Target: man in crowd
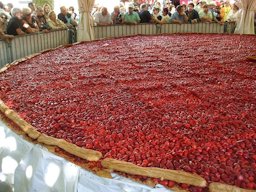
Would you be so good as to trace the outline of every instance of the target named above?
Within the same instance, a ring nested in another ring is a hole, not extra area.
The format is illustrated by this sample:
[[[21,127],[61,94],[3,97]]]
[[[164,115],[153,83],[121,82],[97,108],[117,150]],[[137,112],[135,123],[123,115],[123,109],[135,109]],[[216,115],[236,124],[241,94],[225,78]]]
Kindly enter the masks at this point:
[[[206,1],[204,0],[200,0],[198,4],[195,8],[195,9],[198,13],[203,10],[203,6],[206,5]]]
[[[179,5],[178,7],[177,5],[176,11],[171,17],[170,22],[174,24],[181,24],[186,23],[188,22],[188,18],[186,14],[183,6]]]
[[[95,20],[96,24],[100,26],[104,26],[113,24],[113,22],[111,18],[111,16],[108,12],[107,8],[106,7],[102,7],[101,11],[95,14]]]
[[[64,6],[63,5],[60,9],[61,13],[58,14],[58,19],[62,21],[62,22],[66,24],[67,27],[71,29],[71,28],[75,28],[78,25],[76,21],[71,18],[71,14],[69,13],[68,12],[66,7]]]
[[[188,10],[185,11],[185,12],[188,17],[188,22],[191,23],[198,23],[200,20],[198,12],[194,9],[194,5],[193,3],[189,3],[188,6]]]
[[[148,5],[146,4],[141,4],[140,9],[141,11],[139,12],[139,16],[141,20],[140,22],[143,23],[150,23],[151,19],[151,15],[149,11],[148,10]]]
[[[9,3],[6,5],[7,9],[6,7],[6,12],[8,12],[11,17],[11,11],[13,7],[13,4],[11,3]]]
[[[20,9],[18,8],[13,8],[11,12],[12,17],[8,23],[7,28],[7,34],[12,35],[21,35],[25,34],[25,29],[26,31],[25,27],[27,26],[23,26],[22,19],[22,13]]]
[[[201,22],[216,22],[220,24],[222,23],[218,21],[214,15],[213,12],[208,9],[208,5],[204,5],[203,8],[202,12],[201,10],[199,14],[199,15]]]
[[[127,24],[136,24],[140,23],[140,18],[138,14],[139,13],[134,12],[134,6],[131,2],[131,5],[130,3],[128,7],[128,11],[124,16],[124,23]]]
[[[28,6],[31,10],[32,17],[33,16],[37,15],[36,14],[36,8],[35,3],[31,2],[27,4],[29,5]]]
[[[119,6],[115,6],[114,9],[114,10],[111,14],[111,18],[113,22],[113,24],[118,24],[122,23],[122,19],[120,11],[120,7]]]
[[[23,8],[22,11],[22,19],[23,27],[25,28],[25,32],[28,33],[34,33],[39,31],[39,28],[37,24],[36,20],[34,16],[32,16],[32,12],[30,8],[26,7],[28,8]]]
[[[74,20],[78,19],[77,18],[77,12],[76,14],[75,10],[73,6],[70,6],[69,9],[69,13],[71,14],[71,18]]]

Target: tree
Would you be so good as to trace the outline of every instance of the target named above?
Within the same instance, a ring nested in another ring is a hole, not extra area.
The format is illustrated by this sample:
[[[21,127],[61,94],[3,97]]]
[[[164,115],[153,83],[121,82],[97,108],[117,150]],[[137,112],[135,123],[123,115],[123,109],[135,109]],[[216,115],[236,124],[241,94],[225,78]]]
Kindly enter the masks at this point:
[[[34,4],[35,2],[36,6],[42,6],[47,3],[48,4],[53,8],[54,8],[54,0],[32,0]]]

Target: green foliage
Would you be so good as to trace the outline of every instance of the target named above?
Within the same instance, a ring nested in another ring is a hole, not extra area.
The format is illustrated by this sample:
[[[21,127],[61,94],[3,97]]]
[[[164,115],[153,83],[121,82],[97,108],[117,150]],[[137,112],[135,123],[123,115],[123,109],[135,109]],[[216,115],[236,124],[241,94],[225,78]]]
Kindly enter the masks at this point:
[[[50,5],[51,5],[52,9],[54,6],[54,0],[33,0],[33,1],[36,5],[37,6],[42,6],[47,3]]]

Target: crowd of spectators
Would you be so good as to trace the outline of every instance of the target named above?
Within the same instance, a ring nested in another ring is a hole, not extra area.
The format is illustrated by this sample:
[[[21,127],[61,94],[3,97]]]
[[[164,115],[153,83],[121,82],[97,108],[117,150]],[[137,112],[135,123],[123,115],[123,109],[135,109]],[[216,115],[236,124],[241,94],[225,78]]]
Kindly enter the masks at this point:
[[[207,4],[205,0],[201,0],[196,3],[189,2],[188,4],[180,4],[180,1],[167,0],[162,4],[158,1],[152,4],[148,4],[142,3],[143,4],[129,3],[127,7],[126,5],[121,2],[119,6],[115,6],[113,12],[109,12],[106,7],[98,7],[94,9],[93,15],[95,24],[100,26],[104,25],[127,24],[151,23],[162,24],[168,23],[179,24],[188,23],[211,22],[215,22],[220,24],[224,24],[226,22],[238,22],[241,16],[241,12],[238,7],[236,3],[230,5],[229,0],[217,2],[213,1]]]
[[[34,3],[28,3],[28,6],[22,9],[16,8],[9,2],[6,6],[0,1],[0,38],[7,41],[11,41],[16,35],[20,35],[41,32],[48,32],[52,30],[61,29],[69,29],[74,35],[77,25],[78,25],[76,19],[77,15],[74,10],[74,7],[69,7],[69,10],[64,6],[60,7],[60,12],[57,16],[49,4],[45,4],[43,7],[35,5]]]

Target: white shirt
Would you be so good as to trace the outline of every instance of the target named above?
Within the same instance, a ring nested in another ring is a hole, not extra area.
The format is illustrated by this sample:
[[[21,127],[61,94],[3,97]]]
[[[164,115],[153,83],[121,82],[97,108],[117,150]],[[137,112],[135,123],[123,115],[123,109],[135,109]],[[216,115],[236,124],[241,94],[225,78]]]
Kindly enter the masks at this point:
[[[227,17],[227,21],[233,21],[237,23],[240,21],[241,15],[241,10],[239,10],[234,13],[233,10],[231,10],[228,15]]]
[[[107,15],[103,16],[101,12],[97,13],[95,15],[95,22],[98,24],[99,23],[112,24],[113,23],[111,17],[112,16],[108,13]]]

